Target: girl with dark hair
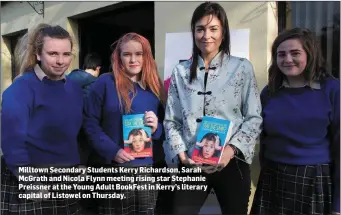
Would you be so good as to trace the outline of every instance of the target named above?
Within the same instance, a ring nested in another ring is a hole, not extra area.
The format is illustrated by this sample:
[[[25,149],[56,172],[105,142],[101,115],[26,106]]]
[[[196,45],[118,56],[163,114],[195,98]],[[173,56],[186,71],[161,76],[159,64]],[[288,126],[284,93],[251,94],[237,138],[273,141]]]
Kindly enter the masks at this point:
[[[156,64],[153,57],[149,41],[144,37],[135,33],[128,33],[121,37],[116,44],[116,47],[111,56],[113,72],[101,75],[93,85],[86,100],[84,111],[85,115],[84,126],[85,131],[95,149],[104,159],[106,164],[117,166],[133,167],[140,166],[153,166],[155,160],[151,157],[139,158],[135,158],[123,149],[124,145],[123,135],[122,118],[123,114],[144,114],[144,124],[151,127],[152,139],[153,143],[161,139],[163,139],[163,127],[162,122],[164,115],[165,94],[162,81],[158,73]],[[99,214],[106,215],[127,214],[154,214],[158,194],[157,190],[148,190],[130,190],[124,191],[125,198],[121,200],[109,199],[101,199],[99,203]],[[129,177],[144,176],[151,176],[151,173],[125,174],[121,172],[114,176],[125,176]],[[149,181],[136,181],[135,183],[141,185],[147,185]],[[154,151],[158,147],[163,147],[153,144],[153,157],[158,156]],[[130,183],[129,181],[122,181],[120,185],[126,185]],[[114,191],[108,191],[110,194]]]
[[[260,151],[261,171],[251,214],[331,214],[340,211],[340,84],[324,66],[321,51],[313,33],[306,29],[295,28],[281,33],[275,40],[272,47],[272,63],[269,69],[269,78],[268,85],[262,90],[261,97],[263,108],[264,127],[260,143]]]
[[[72,60],[72,51],[73,43],[70,34],[60,26],[52,26],[45,24],[41,24],[32,29],[20,39],[15,51],[16,60],[19,64],[20,74],[15,80],[4,92],[2,96],[1,125],[1,146],[3,154],[1,165],[1,214],[40,215],[46,214],[63,215],[72,215],[81,214],[81,209],[77,199],[49,198],[48,194],[52,189],[46,189],[48,184],[39,181],[29,182],[18,181],[19,177],[18,167],[22,166],[41,167],[58,166],[65,167],[76,166],[80,163],[78,147],[77,136],[82,124],[83,116],[83,96],[81,87],[64,75]],[[40,190],[27,190],[26,194],[35,194],[36,198],[20,198],[26,193],[18,188],[19,184],[31,184]],[[31,175],[37,177],[40,175]]]
[[[233,121],[232,137],[223,151],[219,166],[205,166],[203,174],[207,179],[204,183],[210,187],[205,191],[195,191],[179,190],[175,192],[174,214],[198,214],[211,189],[214,188],[223,214],[247,214],[251,183],[249,166],[253,157],[255,143],[260,134],[262,121],[260,100],[253,68],[248,60],[230,55],[230,38],[228,21],[224,9],[217,3],[206,2],[198,6],[194,11],[191,22],[191,28],[193,39],[193,54],[191,59],[175,66],[171,78],[164,122],[166,138],[165,145],[165,151],[169,158],[176,162],[180,161],[179,167],[196,165],[191,158],[196,142],[197,129],[201,122],[203,116],[210,116]],[[237,157],[245,162],[238,161]],[[185,176],[189,174],[180,173]]]

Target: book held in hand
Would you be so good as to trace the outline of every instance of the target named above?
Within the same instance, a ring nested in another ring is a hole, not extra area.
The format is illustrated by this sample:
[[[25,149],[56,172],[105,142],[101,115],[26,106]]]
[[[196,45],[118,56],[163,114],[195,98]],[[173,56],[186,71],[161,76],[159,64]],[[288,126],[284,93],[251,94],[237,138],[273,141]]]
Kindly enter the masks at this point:
[[[153,155],[152,145],[151,132],[151,127],[144,125],[144,114],[136,114],[132,115],[123,115],[122,119],[123,127],[124,150],[136,158],[147,157],[152,157]]]
[[[198,163],[209,164],[218,164],[221,158],[222,152],[224,148],[226,143],[228,142],[231,137],[232,130],[233,124],[231,121],[212,117],[204,116],[198,131],[196,139],[196,144],[194,150],[192,154],[192,160]]]

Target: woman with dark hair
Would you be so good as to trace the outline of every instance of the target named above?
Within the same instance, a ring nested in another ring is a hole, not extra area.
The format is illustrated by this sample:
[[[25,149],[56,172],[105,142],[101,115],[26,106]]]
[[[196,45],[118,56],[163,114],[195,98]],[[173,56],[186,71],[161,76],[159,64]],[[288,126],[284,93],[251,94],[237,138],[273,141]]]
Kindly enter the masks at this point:
[[[332,212],[340,212],[340,102],[340,82],[331,76],[330,71],[325,70],[320,49],[313,33],[306,29],[295,28],[281,33],[275,40],[272,47],[272,63],[269,69],[269,78],[268,85],[262,90],[261,97],[263,108],[264,127],[260,143],[260,151],[261,171],[252,209],[252,214],[332,214]]]
[[[260,99],[252,64],[248,60],[230,55],[230,37],[227,17],[223,8],[217,3],[206,2],[198,6],[194,11],[191,22],[191,27],[193,39],[193,54],[190,60],[180,63],[174,68],[171,78],[164,122],[166,138],[164,146],[166,154],[175,162],[180,161],[179,167],[196,165],[191,158],[196,144],[197,129],[201,122],[203,116],[210,116],[233,121],[232,137],[224,149],[219,166],[213,165],[203,167],[204,173],[202,173],[206,178],[206,182],[191,182],[195,184],[202,183],[209,185],[207,191],[195,190],[179,190],[175,192],[174,214],[198,214],[211,189],[214,188],[223,214],[247,214],[251,183],[249,165],[252,160],[256,141],[261,131],[262,120]],[[182,176],[193,175],[181,172]],[[236,157],[245,162],[240,162]]]

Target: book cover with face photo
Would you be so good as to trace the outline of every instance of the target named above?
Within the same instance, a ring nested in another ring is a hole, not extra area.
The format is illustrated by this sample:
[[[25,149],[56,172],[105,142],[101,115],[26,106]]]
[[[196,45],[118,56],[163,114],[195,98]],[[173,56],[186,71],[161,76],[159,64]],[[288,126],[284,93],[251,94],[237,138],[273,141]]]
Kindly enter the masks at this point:
[[[136,158],[147,157],[152,157],[153,155],[152,145],[151,132],[151,127],[144,125],[144,114],[135,114],[133,115],[125,115],[122,117],[123,129],[124,146],[124,150]]]
[[[194,150],[192,154],[192,160],[198,163],[209,164],[218,164],[220,160],[225,145],[229,140],[231,136],[233,123],[231,121],[217,118],[204,116],[202,120],[201,124],[197,133],[196,144]]]

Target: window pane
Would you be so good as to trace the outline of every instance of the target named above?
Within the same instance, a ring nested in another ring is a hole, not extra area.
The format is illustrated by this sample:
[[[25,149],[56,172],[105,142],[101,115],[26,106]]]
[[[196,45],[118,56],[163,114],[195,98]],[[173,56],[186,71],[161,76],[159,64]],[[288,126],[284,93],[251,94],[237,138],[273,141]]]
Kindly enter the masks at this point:
[[[291,4],[291,23],[289,24],[292,28],[296,27],[300,27],[307,28],[315,32],[317,37],[321,43],[322,52],[326,62],[327,69],[331,70],[335,77],[339,78],[340,64],[340,2],[329,2],[325,1],[321,2],[296,2],[292,1]]]

